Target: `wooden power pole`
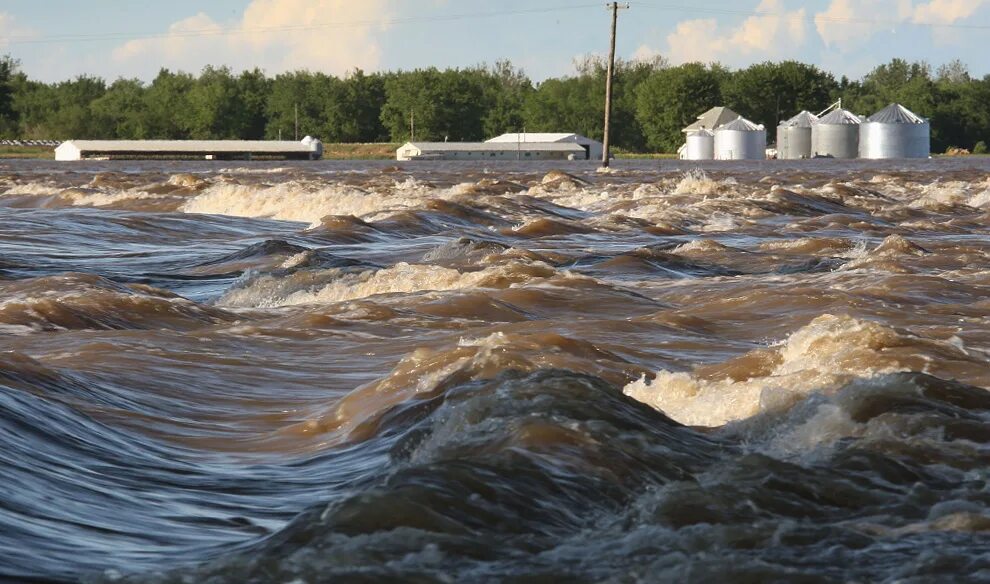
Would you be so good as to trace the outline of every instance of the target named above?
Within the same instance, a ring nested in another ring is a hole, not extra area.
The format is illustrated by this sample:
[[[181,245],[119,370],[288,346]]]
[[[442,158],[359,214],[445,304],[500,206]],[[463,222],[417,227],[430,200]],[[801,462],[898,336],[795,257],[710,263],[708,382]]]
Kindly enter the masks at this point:
[[[620,6],[618,2],[612,2],[606,6],[611,10],[612,15],[611,24],[610,49],[607,67],[604,129],[603,144],[602,167],[608,167],[610,163],[610,122],[612,106],[613,82],[615,55],[617,20],[618,12],[619,8],[626,9],[630,8],[628,4]]]

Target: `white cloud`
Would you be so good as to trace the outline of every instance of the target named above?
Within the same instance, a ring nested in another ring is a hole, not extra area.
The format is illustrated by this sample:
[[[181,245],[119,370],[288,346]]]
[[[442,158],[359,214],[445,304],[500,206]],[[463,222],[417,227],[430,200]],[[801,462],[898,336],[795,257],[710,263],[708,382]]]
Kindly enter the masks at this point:
[[[914,23],[921,24],[950,25],[971,17],[975,12],[988,3],[987,0],[932,0],[931,2],[923,3],[914,8],[912,19]],[[961,44],[965,36],[956,29],[943,27],[933,27],[932,35],[934,42],[938,45],[946,45]]]
[[[874,34],[890,27],[910,16],[912,8],[910,0],[833,0],[826,10],[815,15],[816,30],[826,46],[847,50],[857,47],[866,42]]]
[[[391,14],[388,8],[389,0],[251,0],[240,21],[220,24],[202,12],[172,24],[166,33],[160,36],[131,40],[113,50],[112,57],[119,67],[131,69],[137,74],[151,75],[161,66],[196,72],[207,64],[232,66],[235,70],[260,67],[273,74],[289,70],[308,69],[337,74],[345,73],[355,68],[374,69],[380,65],[381,53],[376,36],[384,29]]]
[[[675,64],[695,61],[706,62],[718,61],[730,65],[738,64],[793,54],[794,49],[803,45],[806,39],[806,13],[804,8],[786,12],[780,0],[762,0],[755,10],[760,14],[746,18],[738,27],[723,27],[714,19],[697,19],[680,22],[673,33],[667,37],[667,50],[664,54]],[[646,45],[637,50],[637,55],[648,55],[656,52]]]
[[[898,25],[906,23],[944,25],[956,23],[972,15],[989,0],[933,0],[916,4],[910,0],[832,0],[827,9],[815,15],[816,30],[826,45],[844,51],[848,51],[863,45],[878,32],[885,30],[895,30]],[[941,33],[936,29],[936,38],[953,36]]]
[[[987,0],[934,0],[930,2],[921,4],[915,7],[913,13],[913,22],[917,23],[938,24],[951,24],[972,16],[978,9],[987,4]]]
[[[0,49],[6,49],[12,40],[27,40],[37,36],[36,32],[30,29],[19,26],[12,15],[4,12],[0,12]]]

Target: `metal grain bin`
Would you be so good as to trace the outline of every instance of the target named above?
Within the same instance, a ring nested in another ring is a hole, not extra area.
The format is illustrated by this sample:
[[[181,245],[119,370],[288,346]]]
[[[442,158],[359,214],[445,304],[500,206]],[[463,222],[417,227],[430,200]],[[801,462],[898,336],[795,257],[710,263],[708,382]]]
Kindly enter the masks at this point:
[[[812,156],[812,128],[818,121],[818,117],[807,111],[803,111],[790,119],[781,123],[777,129],[777,151],[779,159],[806,159]]]
[[[741,117],[716,129],[714,138],[715,160],[761,160],[766,158],[766,133],[765,128]]]
[[[703,129],[698,131],[694,131],[688,134],[686,140],[686,154],[685,158],[688,160],[714,160],[715,156],[715,142],[714,133],[708,130]]]
[[[861,158],[876,159],[926,158],[930,156],[930,123],[899,104],[891,104],[870,117],[860,127],[860,137],[859,154]]]
[[[815,157],[821,157],[841,159],[855,159],[859,154],[860,126],[863,119],[844,108],[835,110],[819,119],[818,123],[812,130],[812,148]]]

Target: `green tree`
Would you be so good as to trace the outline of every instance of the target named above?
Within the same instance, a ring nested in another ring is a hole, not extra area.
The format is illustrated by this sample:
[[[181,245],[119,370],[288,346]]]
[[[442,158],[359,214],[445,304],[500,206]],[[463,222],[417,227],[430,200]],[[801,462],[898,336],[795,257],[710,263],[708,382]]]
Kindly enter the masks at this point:
[[[387,140],[387,134],[381,120],[381,112],[385,102],[385,81],[381,75],[366,75],[362,70],[356,70],[342,80],[334,79],[328,87],[328,93],[324,99],[324,115],[326,122],[325,140],[336,142],[370,142]]]
[[[964,84],[972,81],[968,68],[960,59],[955,59],[938,67],[936,74],[936,81],[939,83]]]
[[[617,60],[615,73],[613,113],[612,118],[614,131],[611,139],[617,147],[632,151],[645,151],[647,147],[647,139],[644,129],[637,116],[639,89],[653,74],[668,69],[669,63],[659,55],[651,58],[631,61]]]
[[[488,110],[483,119],[484,136],[493,137],[509,132],[520,132],[524,130],[524,106],[529,95],[534,91],[532,83],[522,70],[515,68],[508,60],[496,62],[487,73],[487,100]]]
[[[893,59],[891,62],[878,66],[863,78],[861,94],[855,103],[858,111],[871,114],[892,103],[899,103],[918,114],[928,118],[934,113],[936,98],[935,84],[932,78],[930,65],[924,62],[909,63],[901,59]]]
[[[682,129],[697,119],[698,115],[722,103],[722,85],[728,75],[728,71],[717,65],[706,66],[699,63],[691,63],[655,72],[639,86],[637,104],[637,120],[641,123],[648,147],[665,152],[675,152],[684,141]]]
[[[930,118],[932,130],[932,151],[943,152],[950,147],[961,147],[973,149],[979,141],[990,138],[990,75],[982,80],[970,79],[968,73],[961,75],[958,68],[953,75],[940,75],[935,85],[935,106]]]
[[[381,120],[393,141],[409,140],[411,119],[415,117],[416,139],[422,141],[439,140],[464,141],[479,140],[484,137],[483,118],[486,111],[484,82],[478,70],[467,70],[453,69],[442,71],[432,68],[397,74],[388,78],[385,83],[386,102],[382,109]]]
[[[576,132],[600,141],[603,137],[604,115],[604,102],[607,68],[605,60],[598,57],[586,57],[575,64],[577,76],[545,80],[529,97],[524,108],[524,112],[527,129],[538,131]],[[630,150],[640,150],[645,148],[647,141],[643,131],[643,126],[637,116],[639,88],[655,73],[664,70],[667,63],[660,58],[646,61],[629,61],[617,60],[614,75],[610,141],[614,146]]]
[[[228,139],[241,137],[245,132],[249,114],[246,110],[241,91],[237,81],[227,67],[215,68],[207,66],[196,81],[192,84],[186,97],[188,108],[175,111],[179,124],[190,137],[198,139]]]
[[[18,68],[18,62],[8,55],[0,57],[0,134],[8,135],[17,131],[17,112],[14,106],[15,79]]]
[[[100,78],[82,75],[73,80],[61,82],[52,87],[50,95],[52,100],[50,113],[41,125],[46,135],[70,138],[99,138],[108,136],[108,130],[100,125],[90,114],[90,106],[93,101],[103,96],[107,89],[104,81]]]
[[[277,75],[272,82],[266,106],[267,120],[265,134],[268,139],[295,140],[297,121],[299,130],[299,139],[306,135],[310,135],[326,141],[332,141],[326,122],[326,99],[333,91],[332,87],[340,81],[324,74],[305,71],[299,71]]]
[[[100,129],[101,137],[121,139],[146,139],[150,137],[148,105],[145,99],[146,90],[142,82],[136,79],[119,79],[110,86],[105,94],[90,103],[90,113]]]
[[[779,63],[767,62],[753,65],[730,76],[723,87],[723,97],[726,105],[744,117],[773,129],[782,121],[804,110],[815,112],[825,109],[830,103],[839,85],[831,74],[824,72],[813,66],[793,61],[786,61]]]
[[[575,132],[601,141],[603,132],[602,126],[604,113],[603,98],[605,89],[603,80],[588,76],[559,79],[548,79],[539,84],[535,91],[530,94],[524,106],[524,118],[527,131],[534,132]]]
[[[145,97],[147,116],[145,123],[148,129],[147,134],[148,138],[167,139],[187,139],[191,137],[189,129],[183,120],[183,113],[189,109],[188,95],[195,83],[194,78],[189,74],[180,72],[174,73],[163,67],[145,92]]]
[[[45,136],[47,126],[54,111],[55,100],[53,87],[43,83],[31,80],[22,72],[18,72],[11,80],[14,116],[17,121],[16,135],[22,138],[41,138]],[[54,135],[59,138],[63,137]]]
[[[233,130],[236,130],[237,136],[243,139],[259,140],[264,137],[267,120],[266,109],[271,83],[262,70],[256,68],[252,70],[244,71],[237,77],[236,84],[237,103],[241,108]]]

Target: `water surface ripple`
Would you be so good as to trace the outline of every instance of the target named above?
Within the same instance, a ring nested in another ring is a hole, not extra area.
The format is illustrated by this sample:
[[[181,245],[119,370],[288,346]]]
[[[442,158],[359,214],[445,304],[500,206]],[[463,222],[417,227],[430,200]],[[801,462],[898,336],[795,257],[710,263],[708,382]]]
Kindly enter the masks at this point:
[[[990,161],[970,159],[900,162],[779,161],[698,165],[671,161],[620,162],[606,175],[587,165],[425,163],[3,162],[0,178],[0,580],[59,582],[639,582],[883,582],[990,581]]]

